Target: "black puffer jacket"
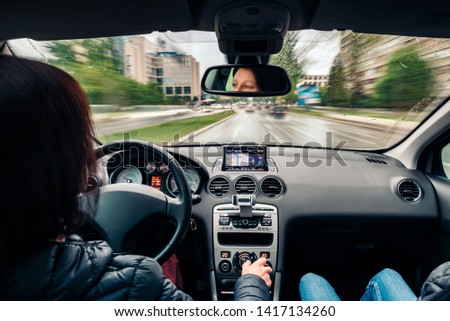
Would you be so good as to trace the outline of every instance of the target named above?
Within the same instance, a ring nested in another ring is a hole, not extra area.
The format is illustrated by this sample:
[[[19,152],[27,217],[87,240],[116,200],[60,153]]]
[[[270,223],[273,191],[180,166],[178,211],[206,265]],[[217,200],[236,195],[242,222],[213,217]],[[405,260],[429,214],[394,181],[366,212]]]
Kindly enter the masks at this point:
[[[0,300],[153,300],[193,300],[190,296],[177,289],[170,280],[166,279],[159,264],[153,259],[147,257],[134,255],[113,255],[111,248],[103,241],[86,242],[78,236],[74,235],[67,238],[65,243],[53,242],[48,246],[38,251],[15,266],[7,276],[3,276],[0,288]],[[241,285],[244,292],[249,290],[249,285],[245,279]],[[253,275],[252,282],[258,281],[253,278],[263,280]],[[260,292],[250,291],[258,296]],[[242,299],[249,298],[246,294]]]
[[[444,301],[450,301],[450,261],[442,264],[432,271],[423,285],[421,291],[421,296],[419,299],[423,300]]]
[[[234,301],[266,301],[270,300],[270,295],[269,290],[266,284],[262,278],[258,276],[251,274],[247,274],[238,278],[234,288]]]

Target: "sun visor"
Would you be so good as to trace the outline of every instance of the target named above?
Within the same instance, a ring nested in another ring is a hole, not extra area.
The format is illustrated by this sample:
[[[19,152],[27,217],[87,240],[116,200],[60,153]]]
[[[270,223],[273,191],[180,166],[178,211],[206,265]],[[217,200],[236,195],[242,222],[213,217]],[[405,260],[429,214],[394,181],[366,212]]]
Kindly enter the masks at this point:
[[[188,1],[184,0],[147,1],[140,0],[127,2],[104,0],[91,0],[87,1],[71,0],[60,1],[48,0],[33,1],[29,0],[2,0],[0,12],[0,40],[6,39],[31,38],[37,40],[77,39],[149,33],[156,31],[185,31],[193,29],[194,25]]]
[[[216,13],[215,20],[215,30],[221,52],[228,55],[244,56],[267,55],[278,53],[282,47],[284,37],[289,28],[290,14],[288,10],[284,7],[275,3],[259,2],[250,2],[246,5],[239,1],[239,4],[227,6],[222,8]]]

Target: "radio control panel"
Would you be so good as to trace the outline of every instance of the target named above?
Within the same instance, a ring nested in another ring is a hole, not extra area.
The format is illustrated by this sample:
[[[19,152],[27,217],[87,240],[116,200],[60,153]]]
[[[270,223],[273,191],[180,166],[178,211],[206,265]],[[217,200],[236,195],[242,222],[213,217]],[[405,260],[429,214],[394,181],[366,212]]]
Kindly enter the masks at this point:
[[[276,266],[277,258],[278,224],[278,210],[274,205],[258,204],[251,205],[251,211],[247,208],[243,216],[241,207],[231,204],[223,204],[215,206],[213,210],[214,255],[215,271],[218,279],[224,281],[228,279],[235,279],[241,275],[242,265],[249,260],[252,262],[263,256],[267,259],[267,264],[271,266],[274,274]]]

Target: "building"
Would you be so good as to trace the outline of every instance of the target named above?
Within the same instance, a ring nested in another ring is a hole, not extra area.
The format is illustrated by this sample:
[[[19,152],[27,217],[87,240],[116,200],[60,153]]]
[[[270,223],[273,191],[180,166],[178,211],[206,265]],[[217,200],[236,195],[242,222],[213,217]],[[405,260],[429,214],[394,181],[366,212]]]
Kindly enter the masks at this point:
[[[157,81],[161,86],[163,93],[167,96],[189,96],[192,100],[193,96],[200,97],[199,64],[193,56],[181,54],[174,52],[157,52],[156,57],[156,69]]]
[[[192,100],[195,97],[200,97],[201,91],[200,86],[199,63],[193,56],[173,51],[165,51],[165,47],[163,43],[154,43],[143,37],[132,37],[129,42],[124,45],[125,75],[141,83],[156,82],[160,85],[165,96],[181,96],[188,97]]]
[[[450,80],[449,66],[450,64],[450,40],[446,39],[426,38],[398,36],[360,34],[346,31],[341,34],[341,50],[338,57],[341,61],[346,81],[346,88],[350,90],[354,89],[358,87],[366,94],[372,94],[375,86],[379,79],[383,77],[386,71],[387,65],[393,53],[399,49],[409,46],[414,46],[421,58],[428,62],[428,66],[432,69],[434,80],[438,83],[443,83]]]
[[[155,55],[158,50],[158,45],[149,41],[144,37],[131,37],[128,42],[124,46],[124,62],[125,76],[129,77],[136,81],[141,83],[156,82],[156,76],[155,72],[156,68],[156,64]]]
[[[300,81],[297,85],[298,86],[312,86],[321,87],[326,86],[328,85],[329,77],[328,75],[305,75]]]

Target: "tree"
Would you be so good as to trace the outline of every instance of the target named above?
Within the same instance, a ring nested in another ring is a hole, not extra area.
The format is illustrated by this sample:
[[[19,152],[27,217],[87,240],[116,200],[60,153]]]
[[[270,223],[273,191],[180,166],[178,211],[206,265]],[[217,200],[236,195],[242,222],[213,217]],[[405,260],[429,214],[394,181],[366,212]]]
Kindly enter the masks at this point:
[[[349,49],[347,50],[348,54],[346,58],[350,61],[347,62],[348,68],[345,77],[346,81],[350,88],[350,107],[370,107],[369,98],[365,94],[357,72],[357,67],[360,62],[360,58],[368,49],[373,44],[380,40],[381,36],[372,34],[366,34],[351,32],[348,38],[348,43]]]
[[[297,44],[299,36],[299,32],[288,32],[285,37],[281,51],[277,54],[271,57],[270,62],[272,65],[276,65],[284,68],[287,72],[291,79],[293,86],[293,88],[304,75],[303,70],[302,64],[299,58],[299,54],[295,48]]]
[[[341,61],[339,54],[335,59],[332,66],[330,71],[328,87],[326,91],[321,93],[326,97],[321,98],[328,104],[336,106],[344,106],[348,105],[349,101],[349,96],[345,88],[345,78]]]
[[[297,99],[297,94],[295,93],[296,85],[299,81],[304,75],[302,63],[301,63],[299,58],[299,54],[295,48],[297,44],[299,36],[299,32],[288,32],[285,37],[281,51],[277,54],[271,57],[270,62],[272,65],[276,65],[284,68],[287,72],[291,80],[292,84],[292,89],[290,93],[286,94],[283,98],[287,103],[295,103]]]
[[[165,98],[165,103],[172,105],[182,105],[189,101],[190,99],[190,97],[184,96],[168,96],[166,97]]]
[[[87,59],[89,64],[92,66],[120,74],[121,63],[120,58],[113,56],[114,44],[114,38],[107,38],[105,39],[86,39],[82,41],[82,45],[85,50],[85,56]]]
[[[120,71],[121,67],[118,54],[114,55],[115,38],[109,38],[107,39],[88,39],[77,42],[54,41],[49,44],[49,48],[55,57],[52,63],[57,65],[74,76],[81,85],[86,93],[91,104],[137,105],[148,104],[159,104],[164,103],[164,96],[158,83],[152,82],[146,84],[142,84],[135,81],[122,75]],[[175,97],[170,100],[179,103],[184,103],[186,98]],[[77,52],[72,48],[77,45]]]
[[[375,99],[379,107],[391,107],[401,109],[408,109],[412,107],[428,96],[432,88],[432,72],[426,61],[421,58],[414,47],[408,47],[397,50],[393,54],[387,65],[386,73],[375,86]]]
[[[89,64],[96,67],[101,68],[107,68],[111,65],[109,61],[107,44],[105,40],[95,39],[86,39],[82,41],[82,45],[86,51],[84,55],[87,59]]]
[[[48,47],[51,53],[55,56],[56,60],[52,61],[59,65],[63,65],[75,63],[76,61],[76,54],[72,47],[69,43],[62,41],[54,41],[50,43]]]
[[[147,89],[149,97],[151,97],[152,103],[157,104],[159,104],[163,102],[164,100],[164,96],[162,90],[162,89],[159,84],[160,83],[154,82],[151,82],[147,83]]]

